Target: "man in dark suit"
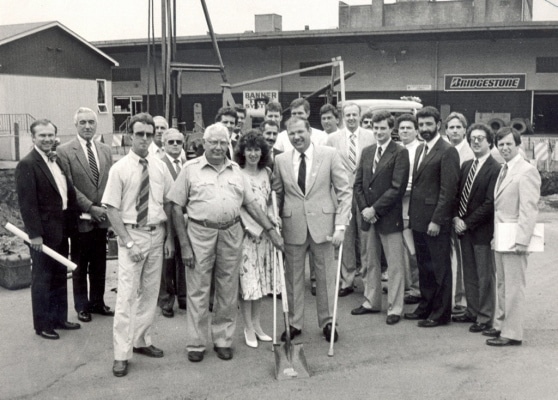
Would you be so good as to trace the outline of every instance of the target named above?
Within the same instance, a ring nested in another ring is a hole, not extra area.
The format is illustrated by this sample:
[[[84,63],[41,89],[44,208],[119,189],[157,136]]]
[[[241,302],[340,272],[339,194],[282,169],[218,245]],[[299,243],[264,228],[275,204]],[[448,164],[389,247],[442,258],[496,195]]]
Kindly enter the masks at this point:
[[[77,129],[77,137],[73,140],[60,146],[58,152],[62,168],[74,186],[81,215],[78,226],[78,232],[71,237],[71,249],[72,259],[77,262],[78,268],[72,273],[73,283],[74,305],[80,321],[85,322],[91,321],[91,313],[113,317],[114,313],[104,302],[106,270],[106,250],[107,230],[109,225],[106,213],[106,208],[102,207],[101,201],[107,182],[109,170],[112,164],[112,155],[110,147],[104,144],[93,140],[96,132],[97,124],[97,114],[89,108],[81,107],[76,112],[74,116],[74,122]],[[88,276],[89,278],[89,296],[88,293]]]
[[[404,289],[404,258],[402,200],[406,190],[409,174],[409,159],[407,150],[390,139],[394,124],[394,118],[389,111],[379,111],[373,115],[373,131],[377,144],[363,148],[356,174],[354,186],[354,193],[362,221],[361,226],[366,244],[366,267],[363,274],[365,302],[350,313],[356,315],[380,312],[382,303],[381,268],[381,254],[383,248],[389,269],[389,282],[387,315],[386,324],[391,325],[398,323],[403,309]]]
[[[488,125],[481,123],[470,125],[467,131],[467,140],[474,154],[474,159],[466,161],[461,168],[460,182],[453,220],[454,229],[460,240],[462,256],[465,291],[467,306],[465,314],[451,317],[454,322],[474,323],[469,328],[469,332],[481,332],[491,327],[495,309],[496,289],[496,273],[490,243],[492,239],[494,230],[494,190],[501,166],[489,153],[494,144],[494,134]]]
[[[52,148],[55,142],[57,129],[49,120],[41,119],[33,122],[30,127],[34,148],[17,166],[15,172],[16,186],[22,219],[30,239],[30,251],[33,265],[31,291],[34,328],[37,334],[46,339],[59,339],[59,334],[53,329],[79,329],[81,325],[67,321],[67,269],[41,251],[44,244],[66,257],[68,252],[68,235],[75,228],[76,220],[75,210],[76,206],[76,196],[70,181],[65,175],[56,160],[56,155]]]
[[[226,155],[231,161],[234,154],[234,149],[238,140],[239,136],[234,130],[238,122],[238,115],[235,109],[231,107],[223,107],[219,109],[214,121],[222,124],[228,129],[229,133],[229,145],[227,149]]]
[[[450,239],[451,221],[459,177],[459,156],[457,150],[441,138],[439,131],[441,124],[440,113],[436,108],[427,106],[417,112],[419,133],[426,143],[418,148],[414,167],[412,188],[409,207],[410,227],[413,231],[419,274],[421,300],[415,312],[405,314],[406,319],[419,320],[418,327],[434,327],[448,323],[451,316],[452,295],[451,250]]]

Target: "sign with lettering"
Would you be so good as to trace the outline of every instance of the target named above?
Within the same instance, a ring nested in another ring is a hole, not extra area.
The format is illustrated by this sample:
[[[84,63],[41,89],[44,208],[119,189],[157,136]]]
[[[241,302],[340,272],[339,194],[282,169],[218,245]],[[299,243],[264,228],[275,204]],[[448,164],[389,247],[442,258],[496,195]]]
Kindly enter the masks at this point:
[[[266,104],[272,101],[278,102],[279,100],[278,96],[279,92],[275,90],[255,90],[251,91],[243,91],[243,106],[247,109],[264,109]]]
[[[526,74],[484,74],[480,75],[472,74],[445,74],[445,91],[522,91],[526,90]]]

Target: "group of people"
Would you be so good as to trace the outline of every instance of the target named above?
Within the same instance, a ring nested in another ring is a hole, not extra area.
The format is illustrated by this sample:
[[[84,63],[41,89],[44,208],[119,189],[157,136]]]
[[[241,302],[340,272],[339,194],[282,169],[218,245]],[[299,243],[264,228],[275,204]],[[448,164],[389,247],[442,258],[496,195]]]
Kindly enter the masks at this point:
[[[268,102],[260,129],[243,128],[246,109],[223,107],[203,135],[203,154],[186,161],[184,135],[162,118],[143,113],[132,116],[129,126],[130,152],[113,164],[110,148],[94,139],[98,119],[94,111],[79,107],[74,117],[78,137],[56,148],[56,127],[49,119],[36,120],[31,126],[34,148],[16,167],[16,182],[22,218],[29,236],[32,261],[32,298],[35,333],[46,339],[59,339],[56,329],[80,329],[80,324],[67,321],[66,269],[41,251],[44,244],[71,258],[79,265],[73,273],[74,304],[79,322],[90,322],[94,313],[113,317],[114,376],[125,376],[133,353],[162,358],[165,352],[152,344],[151,329],[158,307],[164,317],[173,318],[175,300],[186,313],[186,337],[189,362],[202,362],[209,342],[220,359],[233,359],[232,344],[239,306],[244,322],[245,343],[251,347],[272,339],[260,324],[261,299],[280,290],[273,278],[274,251],[284,251],[286,292],[291,324],[280,339],[301,335],[304,327],[305,266],[310,268],[311,292],[316,298],[318,325],[327,341],[339,339],[338,328],[332,326],[334,298],[354,293],[356,275],[361,275],[364,286],[363,302],[350,313],[357,316],[382,312],[382,271],[388,274],[386,324],[395,325],[403,318],[418,321],[418,327],[436,327],[452,321],[470,323],[469,330],[488,336],[487,345],[504,346],[521,344],[528,246],[536,222],[540,183],[539,171],[522,157],[520,133],[506,126],[495,133],[483,122],[468,126],[464,115],[453,111],[443,122],[437,108],[427,107],[395,118],[389,111],[365,112],[349,101],[340,110],[326,103],[319,112],[323,131],[309,127],[310,104],[300,97],[290,104],[290,116],[281,132],[283,111],[280,103]],[[118,236],[118,288],[114,312],[104,303],[107,228]],[[499,222],[516,224],[515,246],[505,252],[494,248],[492,241]],[[340,286],[336,286],[335,248],[343,244]],[[403,313],[404,304],[418,304],[413,312]],[[278,201],[278,216],[272,206],[272,192]]]

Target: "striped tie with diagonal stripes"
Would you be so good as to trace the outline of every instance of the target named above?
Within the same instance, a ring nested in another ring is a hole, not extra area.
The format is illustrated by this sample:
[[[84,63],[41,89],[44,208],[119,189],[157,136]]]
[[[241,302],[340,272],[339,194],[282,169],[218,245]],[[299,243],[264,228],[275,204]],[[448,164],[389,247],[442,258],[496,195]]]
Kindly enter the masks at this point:
[[[377,166],[381,158],[382,154],[382,147],[380,146],[378,146],[376,154],[374,159],[373,168],[373,173],[375,173]]]
[[[356,169],[356,158],[357,160],[356,153],[356,136],[353,132],[349,138],[349,150],[348,154],[349,162],[352,172]]]
[[[98,184],[99,177],[99,173],[95,157],[91,147],[91,142],[89,139],[86,144],[88,157],[89,166],[95,181],[95,184]]]
[[[139,161],[143,168],[139,192],[136,206],[137,216],[137,224],[141,226],[147,225],[148,213],[149,189],[149,184],[148,161],[141,157]]]
[[[466,214],[467,208],[468,200],[475,175],[478,164],[478,159],[476,159],[473,164],[468,174],[464,189],[462,193],[460,198],[459,211],[459,217],[462,218]]]

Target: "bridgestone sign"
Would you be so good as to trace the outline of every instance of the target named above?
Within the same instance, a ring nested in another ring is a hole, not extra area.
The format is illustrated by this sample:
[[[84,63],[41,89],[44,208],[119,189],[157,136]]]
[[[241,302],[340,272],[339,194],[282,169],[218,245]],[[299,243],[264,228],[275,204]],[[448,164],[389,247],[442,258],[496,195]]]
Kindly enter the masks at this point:
[[[445,74],[445,91],[522,91],[526,90],[526,74],[504,74],[470,75],[466,74],[454,75],[449,75]]]

